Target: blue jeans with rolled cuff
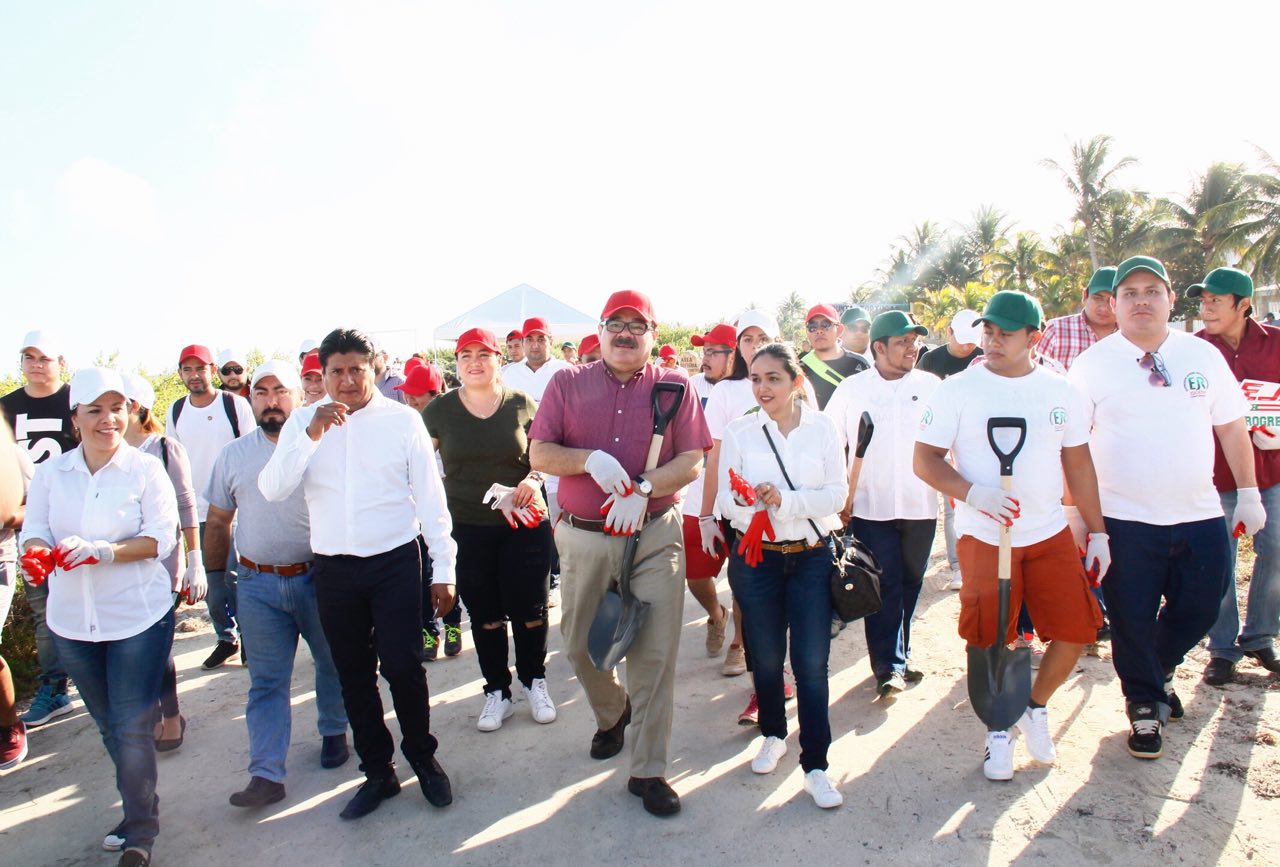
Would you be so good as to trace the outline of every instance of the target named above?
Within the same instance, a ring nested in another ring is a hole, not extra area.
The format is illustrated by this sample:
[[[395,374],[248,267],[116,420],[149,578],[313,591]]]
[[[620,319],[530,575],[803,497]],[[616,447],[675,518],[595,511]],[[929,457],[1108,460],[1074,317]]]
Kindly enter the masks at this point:
[[[1280,628],[1280,484],[1261,490],[1262,502],[1267,515],[1267,523],[1252,539],[1256,557],[1248,589],[1246,614],[1242,630],[1234,577],[1238,541],[1229,535],[1230,558],[1229,579],[1221,601],[1216,621],[1210,630],[1208,648],[1211,656],[1238,662],[1246,651],[1256,651],[1271,648]],[[1228,525],[1237,503],[1237,492],[1231,491],[1220,495]]]
[[[909,656],[911,623],[916,607],[936,530],[936,520],[904,520],[872,521],[854,517],[849,524],[854,536],[870,548],[881,565],[880,585],[882,605],[879,611],[865,618],[864,627],[872,671],[877,678],[885,678],[894,673],[904,674]]]

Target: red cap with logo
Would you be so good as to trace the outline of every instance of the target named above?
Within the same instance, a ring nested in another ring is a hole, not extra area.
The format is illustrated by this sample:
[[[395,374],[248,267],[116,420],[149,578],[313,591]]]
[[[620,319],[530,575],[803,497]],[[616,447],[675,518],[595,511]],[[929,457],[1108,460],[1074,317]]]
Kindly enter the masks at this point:
[[[551,335],[550,329],[545,319],[540,317],[535,317],[525,320],[522,329],[522,336],[527,337],[531,336],[536,333],[540,333],[547,336]]]
[[[831,304],[819,304],[812,307],[806,315],[805,322],[807,323],[818,316],[822,316],[826,318],[831,322],[835,324],[839,324],[841,320],[839,314]]]
[[[319,359],[318,351],[311,351],[306,354],[302,361],[301,375],[305,376],[309,374],[323,374]]]
[[[514,339],[522,339],[524,334],[518,329],[514,329],[510,331],[506,337],[506,341],[510,341]]]
[[[706,335],[692,335],[691,340],[692,345],[700,347],[710,344],[734,347],[737,341],[737,334],[734,326],[724,323],[715,325]]]
[[[479,328],[474,328],[466,331],[456,340],[455,354],[469,345],[478,344],[495,353],[501,352],[495,336],[490,330]]]
[[[403,368],[404,374],[407,377],[411,371],[424,365],[424,362],[418,356],[411,356],[405,363]]]
[[[420,363],[419,366],[408,372],[404,383],[394,386],[394,389],[415,396],[420,396],[430,391],[438,392],[442,390],[443,383],[441,375],[431,366]]]
[[[205,364],[214,364],[214,357],[208,347],[202,345],[194,344],[187,346],[181,350],[178,362],[180,366],[185,359],[193,357]]]
[[[590,334],[582,339],[578,348],[580,358],[594,352],[601,350],[600,342],[598,336],[594,334]]]
[[[650,299],[642,293],[634,290],[622,290],[612,294],[607,301],[602,312],[601,319],[607,319],[622,309],[631,309],[643,316],[648,323],[657,324]]]
[[[659,350],[659,357],[666,359],[676,357],[678,354],[676,349],[670,344],[663,344]]]

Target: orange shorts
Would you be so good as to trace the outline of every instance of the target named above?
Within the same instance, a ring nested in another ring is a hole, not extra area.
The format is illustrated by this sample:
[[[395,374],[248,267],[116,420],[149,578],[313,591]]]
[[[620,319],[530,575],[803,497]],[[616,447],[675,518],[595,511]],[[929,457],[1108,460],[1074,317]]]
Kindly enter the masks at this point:
[[[1067,642],[1085,644],[1094,641],[1103,620],[1098,604],[1089,586],[1081,559],[1069,529],[1065,527],[1059,534],[1032,545],[1012,548],[1009,623],[1005,639],[1008,644],[1016,638],[1016,625],[1021,604],[1025,601],[1038,635],[1045,641],[1060,639]],[[994,644],[998,630],[998,547],[984,543],[971,536],[963,536],[958,540],[957,551],[963,583],[960,595],[961,610],[958,627],[959,634],[971,646],[985,647]]]
[[[690,581],[717,577],[728,554],[711,557],[706,554],[701,547],[701,536],[698,517],[691,515],[683,515],[682,529],[686,560],[686,579]]]

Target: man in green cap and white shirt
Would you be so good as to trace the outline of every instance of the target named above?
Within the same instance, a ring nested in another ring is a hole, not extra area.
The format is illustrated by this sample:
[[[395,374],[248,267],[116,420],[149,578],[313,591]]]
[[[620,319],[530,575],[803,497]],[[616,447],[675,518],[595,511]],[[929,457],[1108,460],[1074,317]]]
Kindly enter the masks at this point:
[[[1213,625],[1230,578],[1229,529],[1254,535],[1267,523],[1256,479],[1252,449],[1244,419],[1246,404],[1234,375],[1220,352],[1203,340],[1167,326],[1175,299],[1164,265],[1157,259],[1136,255],[1119,264],[1112,287],[1119,330],[1079,355],[1067,378],[1083,395],[1092,426],[1090,444],[1097,467],[1102,509],[1112,543],[1113,565],[1102,585],[1112,629],[1113,664],[1120,679],[1131,727],[1127,745],[1132,756],[1151,760],[1163,755],[1162,726],[1182,716],[1182,705],[1171,685],[1176,667]],[[1228,522],[1212,478],[1215,435],[1237,487],[1235,506]],[[1068,480],[1083,514],[1081,495]]]
[[[846,329],[841,337],[841,345],[846,350],[860,356],[870,365],[872,360],[869,350],[871,318],[865,309],[859,306],[850,306],[841,314],[840,320]]]

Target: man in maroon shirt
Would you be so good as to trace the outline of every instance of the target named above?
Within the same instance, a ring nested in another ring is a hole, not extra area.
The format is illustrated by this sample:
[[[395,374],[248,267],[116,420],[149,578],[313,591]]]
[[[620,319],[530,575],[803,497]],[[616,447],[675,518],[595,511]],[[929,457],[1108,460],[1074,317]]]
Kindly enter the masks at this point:
[[[606,303],[598,332],[604,362],[560,371],[550,380],[529,433],[531,467],[560,477],[558,496],[562,516],[554,533],[562,564],[562,631],[568,656],[598,722],[589,755],[606,760],[622,750],[625,726],[635,717],[629,788],[655,816],[678,813],[680,800],[665,780],[673,708],[675,665],[683,613],[685,557],[677,493],[699,476],[704,453],[712,444],[695,391],[687,387],[665,435],[655,470],[643,471],[652,435],[651,397],[657,381],[689,382],[685,373],[648,364],[655,341],[656,322],[649,299],[640,292],[615,292]],[[587,652],[587,637],[594,615],[610,583],[617,578],[626,539],[644,517],[631,578],[634,595],[650,605],[647,618],[627,653],[627,687],[623,687],[614,671],[597,672]]]
[[[1280,626],[1280,519],[1270,520],[1253,538],[1256,557],[1249,589],[1245,622],[1241,631],[1235,581],[1230,581],[1216,622],[1208,633],[1210,658],[1204,674],[1204,682],[1217,687],[1231,681],[1235,665],[1247,655],[1272,672],[1280,672],[1280,662],[1272,645]],[[1253,284],[1249,275],[1232,267],[1212,270],[1201,283],[1188,287],[1187,296],[1199,298],[1204,328],[1196,334],[1219,348],[1238,379],[1280,383],[1280,329],[1262,325],[1251,319]],[[1258,486],[1267,515],[1280,515],[1280,427],[1254,423],[1251,430]],[[1225,509],[1235,510],[1236,483],[1216,438],[1214,481]],[[1232,573],[1234,577],[1236,539],[1232,534]]]

